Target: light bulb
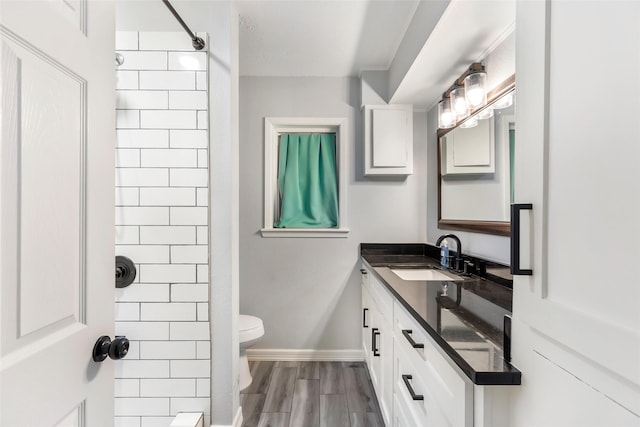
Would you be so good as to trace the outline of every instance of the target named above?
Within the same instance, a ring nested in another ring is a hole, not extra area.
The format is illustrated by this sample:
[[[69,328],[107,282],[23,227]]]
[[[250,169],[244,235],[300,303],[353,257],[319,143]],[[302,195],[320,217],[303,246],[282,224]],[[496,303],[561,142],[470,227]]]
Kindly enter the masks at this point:
[[[452,107],[458,120],[464,119],[468,114],[469,109],[465,97],[465,87],[459,86],[452,90],[450,94],[451,99]]]
[[[439,128],[444,129],[453,127],[455,124],[455,115],[451,108],[451,102],[449,98],[444,98],[438,105],[438,112]]]
[[[470,109],[474,109],[486,105],[487,100],[486,81],[486,73],[482,72],[478,72],[469,75],[464,80],[464,84],[467,104]]]

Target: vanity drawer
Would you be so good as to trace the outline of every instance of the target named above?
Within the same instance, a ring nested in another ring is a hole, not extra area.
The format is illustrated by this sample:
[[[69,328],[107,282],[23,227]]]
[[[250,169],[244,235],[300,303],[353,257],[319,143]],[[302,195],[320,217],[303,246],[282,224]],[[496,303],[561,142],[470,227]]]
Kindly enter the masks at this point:
[[[394,387],[394,427],[435,426],[451,426],[455,425],[446,417],[436,398],[437,389],[431,388],[431,384],[420,375],[421,369],[412,364],[404,351],[395,351],[394,376],[395,380]]]
[[[418,381],[423,381],[428,387],[433,400],[451,426],[473,426],[473,384],[443,352],[439,346],[406,310],[399,303],[395,302],[394,313],[394,319],[395,353],[404,355],[406,362],[415,368],[416,374],[413,378],[419,377]],[[418,348],[410,343],[409,338],[413,340]],[[423,347],[419,348],[420,343]]]

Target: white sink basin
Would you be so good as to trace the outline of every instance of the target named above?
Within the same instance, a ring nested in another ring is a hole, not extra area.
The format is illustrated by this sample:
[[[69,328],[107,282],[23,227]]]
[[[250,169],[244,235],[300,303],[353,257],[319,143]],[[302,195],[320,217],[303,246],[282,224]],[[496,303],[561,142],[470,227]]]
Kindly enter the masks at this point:
[[[456,280],[455,276],[451,276],[442,272],[438,270],[432,269],[391,269],[391,271],[403,280],[412,281],[439,281],[443,280],[447,281]]]

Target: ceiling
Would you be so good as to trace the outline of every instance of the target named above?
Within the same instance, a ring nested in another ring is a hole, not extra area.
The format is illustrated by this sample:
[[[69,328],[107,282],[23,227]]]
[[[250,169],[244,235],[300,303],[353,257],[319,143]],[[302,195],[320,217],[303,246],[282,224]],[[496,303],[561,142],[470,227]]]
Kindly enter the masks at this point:
[[[241,76],[326,77],[359,76],[362,70],[388,70],[388,103],[404,103],[427,108],[437,101],[442,93],[471,63],[482,59],[513,32],[515,17],[515,0],[236,0],[232,0],[239,14],[239,70]],[[123,31],[181,31],[180,26],[159,0],[116,0],[116,28]],[[188,24],[196,31],[210,27],[211,14],[218,13],[215,0],[170,0]]]
[[[240,75],[245,76],[356,76],[364,69],[388,69],[416,10],[420,0],[263,0],[261,1],[237,1],[240,17]]]

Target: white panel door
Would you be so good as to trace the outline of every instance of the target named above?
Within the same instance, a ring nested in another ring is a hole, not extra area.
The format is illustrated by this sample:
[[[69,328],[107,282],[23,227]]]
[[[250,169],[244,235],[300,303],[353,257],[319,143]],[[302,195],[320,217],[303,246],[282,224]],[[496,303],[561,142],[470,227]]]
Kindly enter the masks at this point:
[[[533,269],[533,275],[514,278],[514,322],[530,327],[531,337],[514,334],[514,362],[530,380],[521,390],[535,389],[538,378],[544,378],[549,363],[538,363],[543,358],[582,382],[585,391],[594,390],[601,396],[601,407],[578,401],[585,412],[613,420],[627,416],[640,426],[640,283],[636,266],[640,257],[640,194],[639,190],[640,128],[637,123],[640,112],[638,70],[640,66],[640,2],[579,2],[549,1],[518,3],[516,56],[518,93],[517,120],[519,141],[515,156],[516,203],[532,203],[533,210],[523,212],[521,265]],[[533,412],[544,413],[544,404],[553,402],[542,394],[531,393]],[[572,388],[572,384],[565,382],[561,386],[541,383],[538,390]],[[611,88],[615,81],[625,82],[622,93]],[[561,376],[546,376],[562,382]]]
[[[99,365],[92,360],[92,349],[99,335],[113,335],[114,267],[113,216],[114,126],[114,10],[112,2],[53,1],[2,1],[0,5],[2,106],[1,187],[1,240],[0,395],[1,403],[0,426],[102,426],[111,424],[113,417],[113,362],[108,360]]]

